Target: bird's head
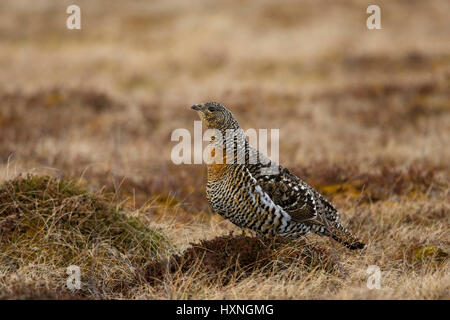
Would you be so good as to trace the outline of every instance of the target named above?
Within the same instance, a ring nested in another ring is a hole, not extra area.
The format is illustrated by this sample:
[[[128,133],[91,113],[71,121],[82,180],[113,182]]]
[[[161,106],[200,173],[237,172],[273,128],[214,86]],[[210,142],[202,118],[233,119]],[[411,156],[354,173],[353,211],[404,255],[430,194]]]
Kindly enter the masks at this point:
[[[231,112],[224,106],[217,102],[207,102],[203,104],[198,104],[191,106],[191,109],[196,110],[198,114],[203,123],[205,124],[208,129],[217,129],[222,131],[228,129],[239,129],[239,126],[237,122],[234,118]]]

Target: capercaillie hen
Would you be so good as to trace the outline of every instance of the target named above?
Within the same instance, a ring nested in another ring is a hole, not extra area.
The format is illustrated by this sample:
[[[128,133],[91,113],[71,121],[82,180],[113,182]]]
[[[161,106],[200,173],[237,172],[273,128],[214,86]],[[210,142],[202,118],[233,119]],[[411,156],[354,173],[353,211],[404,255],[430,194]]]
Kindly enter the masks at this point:
[[[242,228],[247,228],[260,234],[275,235],[291,238],[297,238],[306,234],[311,231],[322,236],[328,236],[341,243],[350,249],[362,249],[365,245],[358,239],[339,222],[339,213],[319,192],[285,168],[273,162],[249,144],[244,133],[230,111],[218,102],[208,102],[207,103],[194,105],[190,107],[197,112],[205,126],[213,131],[208,149],[209,160],[207,164],[207,184],[206,191],[207,199],[213,210],[236,225]]]

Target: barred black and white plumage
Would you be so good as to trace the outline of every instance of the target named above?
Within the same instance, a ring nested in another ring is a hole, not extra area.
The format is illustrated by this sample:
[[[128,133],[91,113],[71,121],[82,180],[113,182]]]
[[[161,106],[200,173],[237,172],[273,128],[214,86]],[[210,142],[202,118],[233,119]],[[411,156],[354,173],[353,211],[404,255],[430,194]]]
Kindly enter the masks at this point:
[[[229,110],[217,102],[208,102],[202,105],[195,105],[191,108],[196,110],[208,129],[214,129],[216,133],[208,147],[211,160],[207,165],[208,177],[206,192],[208,201],[215,212],[219,214],[241,228],[247,228],[261,234],[278,235],[290,238],[297,238],[312,231],[320,235],[328,236],[341,243],[351,249],[360,249],[365,246],[349,231],[339,223],[339,212],[315,189],[280,165],[274,163],[250,145],[246,139],[243,131]],[[234,135],[229,135],[230,130]]]

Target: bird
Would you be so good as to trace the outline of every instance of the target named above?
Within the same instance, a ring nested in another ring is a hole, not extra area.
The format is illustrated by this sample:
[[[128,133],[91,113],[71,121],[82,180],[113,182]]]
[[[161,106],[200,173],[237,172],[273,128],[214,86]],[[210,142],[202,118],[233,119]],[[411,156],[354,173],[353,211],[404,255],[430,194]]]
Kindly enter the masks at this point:
[[[290,239],[296,239],[306,235],[310,231],[321,236],[326,236],[335,240],[351,250],[362,249],[366,246],[356,236],[340,223],[340,213],[329,201],[314,188],[279,164],[271,160],[256,149],[248,142],[242,129],[230,110],[220,103],[211,101],[201,104],[192,105],[191,109],[195,110],[205,127],[213,132],[207,148],[207,174],[206,197],[212,210],[244,230],[249,229],[263,236],[279,236]]]

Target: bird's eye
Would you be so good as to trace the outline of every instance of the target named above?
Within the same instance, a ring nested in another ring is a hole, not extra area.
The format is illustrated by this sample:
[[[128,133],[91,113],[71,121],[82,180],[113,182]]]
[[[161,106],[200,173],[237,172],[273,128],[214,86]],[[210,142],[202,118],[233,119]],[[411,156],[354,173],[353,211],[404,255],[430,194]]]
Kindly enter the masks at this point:
[[[207,109],[211,112],[214,112],[216,109],[214,107],[210,107]]]

